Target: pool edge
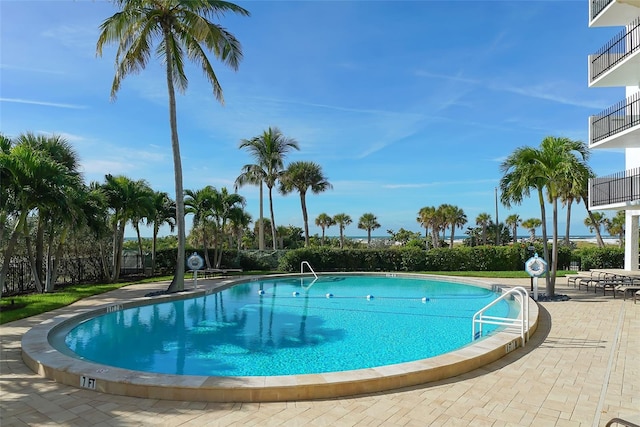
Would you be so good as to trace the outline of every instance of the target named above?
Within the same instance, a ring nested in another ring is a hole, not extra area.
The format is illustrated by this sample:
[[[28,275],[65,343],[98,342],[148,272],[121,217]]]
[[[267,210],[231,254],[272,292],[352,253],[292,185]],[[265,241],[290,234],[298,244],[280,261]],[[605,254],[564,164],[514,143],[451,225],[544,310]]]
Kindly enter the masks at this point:
[[[171,400],[222,402],[259,402],[308,400],[352,396],[392,390],[425,384],[457,376],[474,370],[500,359],[521,346],[520,336],[509,332],[499,332],[455,351],[428,359],[367,369],[319,374],[261,377],[219,377],[185,376],[145,373],[109,367],[72,358],[57,351],[49,342],[49,332],[79,315],[85,315],[89,310],[85,309],[69,314],[61,315],[35,326],[24,335],[22,341],[22,359],[27,366],[39,375],[70,386],[93,389],[105,393],[135,397]],[[489,287],[495,286],[488,281],[448,276],[438,276],[382,272],[377,274],[390,274],[407,276],[432,277],[442,280]],[[530,299],[529,335],[535,334],[538,324],[538,305]],[[160,298],[175,299],[190,298],[200,293],[213,292],[213,288],[188,291]],[[151,298],[143,297],[128,302],[126,307],[148,303]],[[243,279],[214,286],[215,291],[247,280]],[[106,310],[116,302],[108,302],[95,310]],[[156,302],[160,299],[156,297],[152,300]]]

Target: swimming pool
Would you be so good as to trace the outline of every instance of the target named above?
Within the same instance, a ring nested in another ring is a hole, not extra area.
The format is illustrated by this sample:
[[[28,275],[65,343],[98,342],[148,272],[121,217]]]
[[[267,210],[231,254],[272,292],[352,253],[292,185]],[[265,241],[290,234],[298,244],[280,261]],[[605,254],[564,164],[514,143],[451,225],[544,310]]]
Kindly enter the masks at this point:
[[[243,285],[248,288],[246,278],[229,279],[199,280],[197,288],[187,281],[185,292],[151,297],[143,296],[151,292],[167,288],[169,282],[131,286],[85,300],[51,312],[54,316],[31,328],[21,339],[22,359],[29,368],[40,375],[64,384],[105,393],[144,398],[189,401],[228,402],[253,402],[286,401],[331,398],[383,391],[424,384],[452,377],[471,371],[501,358],[522,346],[525,342],[518,332],[511,330],[497,331],[472,343],[441,355],[413,361],[353,370],[306,374],[259,376],[180,375],[139,371],[111,366],[79,358],[65,344],[65,336],[78,325],[105,314],[116,314],[124,318],[129,309],[207,296],[207,305],[221,291],[230,291],[234,285]],[[483,293],[502,286],[489,281],[466,278],[431,276],[435,280],[481,287]],[[538,306],[528,302],[529,317],[527,338],[536,331],[538,324]],[[366,295],[372,295],[368,303],[382,304],[386,296],[368,291],[364,297],[356,297],[362,302],[366,301]],[[278,286],[276,298],[285,298],[289,301],[302,301],[303,291],[298,295],[279,293],[284,286]],[[428,307],[436,307],[430,303],[452,296],[432,294],[434,298],[420,303]],[[425,279],[427,275],[399,273],[390,273],[399,277]],[[273,297],[263,288],[262,305],[269,304]],[[360,273],[345,273],[340,275],[380,276],[382,274]],[[328,302],[335,303],[347,298],[335,294]],[[263,278],[252,279],[251,287],[258,285]],[[217,303],[230,308],[228,298]],[[282,277],[300,279],[300,275],[282,275]],[[263,316],[263,334],[269,321]],[[251,312],[255,317],[260,311],[259,306]],[[124,324],[130,325],[134,315]],[[130,348],[119,348],[124,353]],[[234,293],[244,289],[240,286]],[[141,338],[135,345],[143,343]],[[376,348],[372,342],[369,348]],[[471,336],[471,324],[468,330]]]
[[[370,368],[430,358],[463,347],[471,342],[471,327],[473,314],[499,296],[490,289],[433,279],[387,275],[381,276],[322,276],[318,279],[282,277],[261,279],[239,284],[219,292],[194,298],[113,311],[84,321],[66,333],[65,343],[75,357],[106,365],[138,371],[180,375],[234,376],[265,376],[309,374]],[[518,314],[512,305],[503,301],[491,310],[490,315],[505,317]],[[483,331],[490,333],[497,326],[487,325]]]

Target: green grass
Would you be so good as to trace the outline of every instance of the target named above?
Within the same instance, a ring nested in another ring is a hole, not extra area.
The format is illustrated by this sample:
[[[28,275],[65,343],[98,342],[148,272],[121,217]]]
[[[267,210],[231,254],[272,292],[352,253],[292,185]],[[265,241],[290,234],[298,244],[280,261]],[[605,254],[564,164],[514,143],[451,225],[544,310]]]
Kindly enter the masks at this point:
[[[82,285],[66,286],[52,293],[40,294],[33,294],[4,297],[0,299],[0,306],[2,310],[0,314],[0,324],[6,323],[33,316],[63,307],[85,298],[120,288],[125,286],[146,283],[171,280],[171,276],[149,278],[134,282],[130,282],[110,284]],[[426,274],[472,277],[499,278],[530,278],[526,271],[456,271],[452,272],[434,271],[425,271]],[[244,275],[274,274],[274,272],[253,271],[240,273]],[[557,277],[562,277],[568,274],[574,274],[574,271],[558,271]],[[192,274],[186,274],[185,279],[192,280]],[[18,308],[8,309],[13,303]]]
[[[172,279],[169,276],[167,277],[157,277],[145,279],[139,281],[107,284],[75,285],[66,286],[51,293],[39,294],[36,293],[32,294],[3,297],[0,301],[0,307],[3,309],[0,312],[0,325],[9,322],[36,315],[63,307],[90,296],[103,293],[129,285],[136,284],[153,282]],[[19,308],[9,309],[11,305],[17,305]]]

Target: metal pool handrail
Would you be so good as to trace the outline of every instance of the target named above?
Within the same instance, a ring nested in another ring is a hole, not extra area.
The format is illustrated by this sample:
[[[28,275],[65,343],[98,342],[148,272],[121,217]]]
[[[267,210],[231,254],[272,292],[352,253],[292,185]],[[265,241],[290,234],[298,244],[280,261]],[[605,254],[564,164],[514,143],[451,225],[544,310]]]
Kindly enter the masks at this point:
[[[502,295],[474,314],[472,326],[472,340],[476,340],[482,336],[482,324],[490,324],[508,326],[515,326],[519,327],[523,348],[526,342],[529,338],[529,300],[527,290],[522,287],[514,287],[502,293]],[[485,311],[501,301],[513,295],[520,306],[520,314],[517,318],[513,318],[490,316],[484,315]],[[476,324],[480,325],[476,333]]]
[[[301,274],[305,273],[304,272],[304,268],[302,268],[306,265],[313,274],[316,279],[318,279],[318,277],[317,275],[311,266],[308,261],[302,261],[301,264]]]

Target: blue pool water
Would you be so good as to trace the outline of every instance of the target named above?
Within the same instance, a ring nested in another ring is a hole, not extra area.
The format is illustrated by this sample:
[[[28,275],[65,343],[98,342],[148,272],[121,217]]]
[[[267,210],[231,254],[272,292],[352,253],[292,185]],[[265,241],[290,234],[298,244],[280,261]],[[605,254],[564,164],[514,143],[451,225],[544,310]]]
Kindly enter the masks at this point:
[[[78,357],[103,364],[132,370],[181,375],[231,376],[264,376],[303,374],[360,369],[428,358],[457,349],[471,343],[472,315],[496,298],[497,294],[487,289],[454,283],[417,278],[373,276],[321,276],[316,282],[311,278],[272,278],[244,283],[208,296],[126,309],[91,318],[79,324],[66,335],[65,343]],[[505,316],[514,310],[506,301],[496,305],[488,314]],[[490,325],[483,328],[486,333],[493,329]]]

